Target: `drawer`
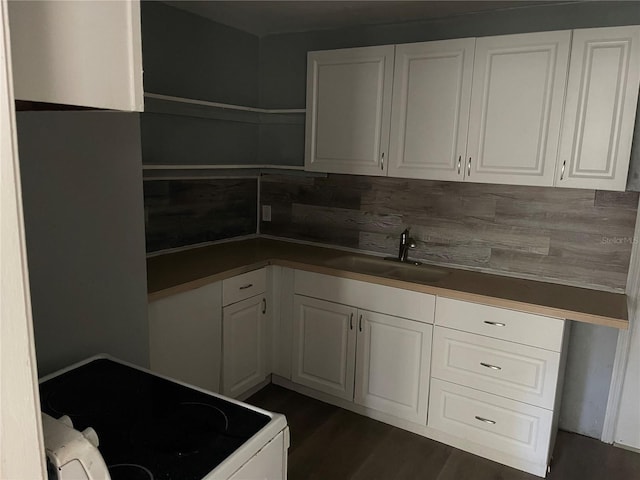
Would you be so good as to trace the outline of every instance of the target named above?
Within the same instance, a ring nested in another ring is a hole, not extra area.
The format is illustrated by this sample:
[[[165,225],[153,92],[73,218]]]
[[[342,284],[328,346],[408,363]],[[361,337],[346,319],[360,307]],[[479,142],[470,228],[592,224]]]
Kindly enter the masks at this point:
[[[553,410],[560,362],[560,354],[556,352],[491,338],[442,327],[436,326],[434,332],[432,363],[432,376],[434,377]]]
[[[565,320],[537,315],[479,304],[438,297],[436,304],[435,324],[442,326],[496,338],[547,349],[559,352],[562,346]]]
[[[435,303],[435,296],[427,294],[355,280],[310,272],[295,270],[294,293],[352,306],[375,312],[416,320],[425,323],[433,323]]]
[[[222,290],[223,306],[225,306],[266,292],[266,268],[257,270],[236,276],[223,281]]]
[[[464,440],[479,445],[483,449],[491,449],[500,453],[521,458],[533,462],[545,464],[549,449],[552,425],[552,412],[548,410],[436,379],[432,378],[428,419],[428,426]]]

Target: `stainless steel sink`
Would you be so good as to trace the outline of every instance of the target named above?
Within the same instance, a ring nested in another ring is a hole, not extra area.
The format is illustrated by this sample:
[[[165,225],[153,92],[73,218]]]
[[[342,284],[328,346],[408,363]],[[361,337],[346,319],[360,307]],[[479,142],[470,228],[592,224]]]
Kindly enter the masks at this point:
[[[403,263],[394,260],[388,261],[383,259],[346,255],[326,262],[326,266],[352,271],[359,273],[382,276],[407,281],[419,283],[433,283],[439,281],[450,273],[446,270],[435,267],[425,265],[410,263]]]

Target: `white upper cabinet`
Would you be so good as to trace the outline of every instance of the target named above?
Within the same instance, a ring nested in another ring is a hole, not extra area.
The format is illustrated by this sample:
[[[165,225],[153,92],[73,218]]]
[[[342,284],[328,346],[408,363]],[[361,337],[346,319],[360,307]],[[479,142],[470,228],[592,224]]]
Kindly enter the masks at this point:
[[[578,30],[574,31],[566,103],[556,181],[556,185],[564,187],[614,190],[624,190],[626,186],[640,78],[640,26],[629,26]]]
[[[394,45],[384,46],[313,52],[308,53],[305,169],[311,171],[376,175],[386,175],[389,136],[393,71]]]
[[[471,38],[400,45],[396,45],[389,159],[388,176],[444,180],[463,180],[470,102],[475,39]]]
[[[143,97],[140,4],[136,0],[117,1],[10,1],[9,8],[15,98],[21,100],[127,111],[143,111]]]
[[[466,179],[473,182],[517,184],[522,185],[553,185],[559,140],[568,65],[571,31],[566,31],[548,32],[478,38],[476,43],[466,168]]]

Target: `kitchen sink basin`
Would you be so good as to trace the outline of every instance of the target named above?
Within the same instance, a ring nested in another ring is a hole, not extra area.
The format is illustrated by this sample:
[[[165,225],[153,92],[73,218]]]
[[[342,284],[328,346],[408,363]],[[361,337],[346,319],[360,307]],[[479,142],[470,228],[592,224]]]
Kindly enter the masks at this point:
[[[421,264],[409,263],[402,263],[394,259],[389,260],[348,255],[336,258],[326,262],[327,266],[365,274],[375,275],[387,277],[395,279],[419,283],[433,283],[440,280],[450,273],[446,270]]]

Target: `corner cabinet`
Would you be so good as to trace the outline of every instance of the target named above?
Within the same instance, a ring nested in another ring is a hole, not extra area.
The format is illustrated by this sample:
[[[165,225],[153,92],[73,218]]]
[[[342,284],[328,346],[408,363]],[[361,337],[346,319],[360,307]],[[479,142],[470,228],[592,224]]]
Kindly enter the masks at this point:
[[[556,176],[556,185],[563,187],[614,190],[624,191],[626,187],[640,79],[640,26],[599,28],[574,31],[572,52],[558,166]]]
[[[214,392],[220,392],[221,349],[222,325],[221,282],[216,282],[208,285],[150,302],[148,306],[150,361],[150,370]]]
[[[388,153],[393,71],[394,45],[313,52],[307,55],[307,102],[306,127],[305,170],[312,171],[374,175],[386,175],[386,157]]]
[[[95,2],[75,1],[8,1],[15,94],[15,99],[20,100],[126,111],[143,111],[143,92],[140,5],[136,0]]]

